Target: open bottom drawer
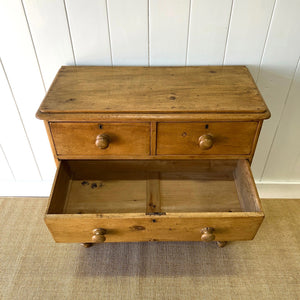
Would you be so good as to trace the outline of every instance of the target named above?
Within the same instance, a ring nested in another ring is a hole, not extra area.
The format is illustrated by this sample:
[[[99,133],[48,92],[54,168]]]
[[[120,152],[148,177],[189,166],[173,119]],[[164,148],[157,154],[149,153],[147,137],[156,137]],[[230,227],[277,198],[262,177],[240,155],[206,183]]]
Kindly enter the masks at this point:
[[[264,217],[248,161],[244,160],[221,160],[177,161],[158,160],[114,161],[105,160],[89,161],[66,160],[61,162],[58,168],[50,199],[49,206],[45,216],[45,221],[56,242],[87,243],[103,241],[110,242],[157,241],[191,241],[212,240],[221,241],[244,240],[253,239]],[[99,239],[99,235],[106,238]]]

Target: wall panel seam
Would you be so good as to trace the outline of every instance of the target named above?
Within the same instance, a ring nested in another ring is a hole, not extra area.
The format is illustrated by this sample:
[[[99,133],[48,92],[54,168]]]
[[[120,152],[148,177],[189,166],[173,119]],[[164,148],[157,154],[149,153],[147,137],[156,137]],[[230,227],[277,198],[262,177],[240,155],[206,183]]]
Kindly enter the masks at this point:
[[[148,25],[147,23],[148,27],[148,65],[150,68],[150,0],[147,0],[147,11]]]
[[[186,50],[185,65],[186,66],[187,66],[188,56],[189,47],[190,33],[191,16],[191,12],[192,0],[190,0],[189,3],[189,15],[188,19],[187,34]]]
[[[67,23],[68,30],[70,42],[73,56],[73,60],[75,67],[76,65],[76,61],[74,49],[72,37],[69,21],[68,13],[67,10],[65,0],[63,0],[64,9],[65,11],[65,15]]]
[[[41,180],[43,180],[41,172],[36,159],[30,140],[25,127],[20,111],[16,102],[16,101],[12,88],[10,84],[9,79],[5,70],[5,68],[2,62],[2,60],[0,60],[0,64],[2,67],[5,77],[7,81],[8,86],[10,90],[14,104],[16,108],[18,116],[19,116],[22,127],[24,131],[25,136],[29,146],[36,166]]]
[[[14,181],[16,181],[16,178],[10,164],[8,159],[3,148],[1,144],[0,145],[0,151],[2,151],[4,157],[6,162],[13,177]]]
[[[45,93],[46,91],[46,87],[42,73],[42,72],[40,64],[37,53],[35,45],[32,34],[30,26],[26,12],[25,7],[23,1],[24,0],[21,0],[21,3],[24,15],[27,25],[27,26],[29,33],[31,41],[35,55],[38,67],[42,82],[44,89]]]
[[[300,57],[299,57],[291,79],[290,83],[284,102],[284,104],[280,113],[280,115],[279,120],[277,124],[276,129],[273,136],[271,145],[269,149],[262,173],[260,181],[261,180],[263,180],[264,175],[266,168],[267,165],[269,161],[270,155],[274,142],[276,138],[277,133],[280,126],[281,122],[286,106],[290,93],[292,87],[295,81],[295,77],[297,70],[299,66],[300,61]]]
[[[258,81],[261,71],[261,67],[265,53],[266,49],[267,42],[269,38],[270,32],[272,26],[271,26],[273,21],[275,9],[277,2],[277,0],[275,0],[273,6],[271,15],[269,23],[265,40],[263,47],[263,49],[260,60],[259,65],[258,71],[255,79],[253,80],[256,82]]]
[[[232,14],[234,7],[234,1],[236,0],[232,0],[231,5],[230,14],[228,24],[226,38],[225,42],[223,58],[222,64],[223,66],[225,61],[227,49],[228,43],[228,38],[230,33],[230,29],[232,18]]]
[[[109,1],[105,0],[106,10],[107,21],[108,35],[109,40],[110,54],[111,66],[115,65],[113,63],[113,54],[112,50],[111,33],[109,18],[109,15],[108,2]]]

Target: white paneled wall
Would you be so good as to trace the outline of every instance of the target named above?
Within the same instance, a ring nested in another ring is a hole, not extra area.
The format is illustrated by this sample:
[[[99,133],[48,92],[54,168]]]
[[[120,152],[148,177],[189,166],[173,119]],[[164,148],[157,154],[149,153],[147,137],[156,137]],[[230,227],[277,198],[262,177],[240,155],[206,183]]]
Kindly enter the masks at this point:
[[[35,118],[35,113],[57,71],[61,65],[140,65],[144,66],[173,65],[247,65],[272,113],[272,118],[264,124],[253,163],[253,171],[262,196],[267,197],[289,197],[300,196],[300,0],[88,0],[0,0],[0,195],[48,195],[55,170],[55,167],[43,123]]]

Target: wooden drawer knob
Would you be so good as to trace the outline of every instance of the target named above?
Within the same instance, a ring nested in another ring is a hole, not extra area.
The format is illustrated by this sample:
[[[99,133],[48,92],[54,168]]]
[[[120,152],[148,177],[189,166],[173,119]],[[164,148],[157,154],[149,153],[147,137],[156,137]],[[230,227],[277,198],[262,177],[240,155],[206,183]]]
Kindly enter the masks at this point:
[[[105,229],[101,228],[96,228],[98,229],[94,229],[93,232],[92,241],[95,243],[101,243],[105,242],[106,238],[105,235],[107,231]]]
[[[205,242],[209,242],[214,240],[215,239],[215,235],[213,234],[214,230],[214,228],[210,227],[206,227],[201,229],[201,240]]]
[[[198,141],[199,145],[199,146],[202,150],[206,150],[210,149],[213,145],[214,142],[213,139],[212,135],[208,134],[203,134],[205,135],[200,136]]]
[[[106,149],[109,145],[110,141],[110,137],[106,134],[99,134],[96,138],[96,139],[95,143],[98,148],[102,149]]]

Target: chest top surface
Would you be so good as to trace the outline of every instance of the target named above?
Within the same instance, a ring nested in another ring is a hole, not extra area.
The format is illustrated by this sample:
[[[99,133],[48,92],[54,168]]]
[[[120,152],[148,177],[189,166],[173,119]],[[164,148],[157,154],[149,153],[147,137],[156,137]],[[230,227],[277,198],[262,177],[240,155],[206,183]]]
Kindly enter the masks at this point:
[[[37,117],[41,119],[57,119],[59,115],[75,115],[79,116],[85,114],[165,114],[170,115],[183,113],[188,114],[255,114],[265,118],[269,116],[269,112],[247,68],[242,66],[181,67],[79,67],[65,66],[60,69],[55,78],[37,113]]]

